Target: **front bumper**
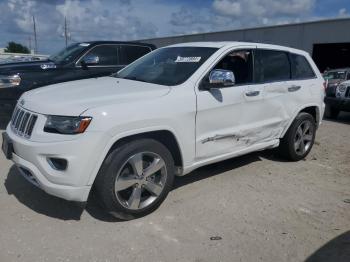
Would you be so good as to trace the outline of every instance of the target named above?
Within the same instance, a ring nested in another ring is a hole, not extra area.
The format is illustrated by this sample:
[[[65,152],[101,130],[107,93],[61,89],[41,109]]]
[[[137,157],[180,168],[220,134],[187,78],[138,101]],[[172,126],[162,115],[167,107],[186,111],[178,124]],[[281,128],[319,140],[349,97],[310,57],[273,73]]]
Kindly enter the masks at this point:
[[[85,186],[79,187],[63,185],[56,184],[52,183],[47,179],[45,175],[43,175],[37,167],[28,161],[27,161],[15,154],[13,154],[12,160],[16,165],[21,175],[31,183],[45,191],[47,193],[51,195],[71,201],[75,201],[84,202],[86,201],[89,195],[90,189],[91,191],[91,186]]]
[[[350,99],[343,98],[329,97],[325,97],[325,104],[332,107],[342,111],[350,111]]]
[[[99,132],[87,132],[73,140],[54,142],[35,142],[16,135],[8,125],[6,132],[12,143],[14,152],[12,155],[12,160],[19,169],[20,173],[29,181],[49,194],[68,200],[74,201],[85,202],[87,199],[92,186],[89,182],[92,175],[96,167],[96,158],[98,160],[103,150]],[[48,157],[62,158],[68,161],[67,169],[63,171],[56,170],[48,163]]]

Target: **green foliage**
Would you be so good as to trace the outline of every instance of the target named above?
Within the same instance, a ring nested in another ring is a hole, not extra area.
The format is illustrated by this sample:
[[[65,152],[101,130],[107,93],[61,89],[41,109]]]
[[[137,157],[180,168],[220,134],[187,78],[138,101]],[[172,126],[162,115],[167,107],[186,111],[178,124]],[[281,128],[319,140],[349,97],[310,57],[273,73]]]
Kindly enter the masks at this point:
[[[7,46],[4,51],[8,53],[20,53],[29,54],[30,52],[30,50],[25,46],[21,44],[14,42],[9,42]]]

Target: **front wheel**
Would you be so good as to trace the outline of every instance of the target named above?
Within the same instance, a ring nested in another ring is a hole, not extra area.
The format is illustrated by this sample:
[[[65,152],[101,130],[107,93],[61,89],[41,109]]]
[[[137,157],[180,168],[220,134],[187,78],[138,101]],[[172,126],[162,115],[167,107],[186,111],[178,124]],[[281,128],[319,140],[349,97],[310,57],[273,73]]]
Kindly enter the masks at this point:
[[[148,214],[155,210],[164,200],[171,189],[174,177],[174,162],[171,154],[165,146],[157,141],[152,139],[140,139],[128,143],[114,149],[107,157],[96,179],[95,183],[97,194],[107,211],[114,216],[124,220],[128,220],[143,216]]]
[[[294,161],[298,161],[304,158],[308,155],[311,150],[315,140],[316,130],[316,123],[314,117],[308,113],[302,112],[295,119],[285,135],[281,140],[280,147],[280,151],[283,156],[289,160]]]

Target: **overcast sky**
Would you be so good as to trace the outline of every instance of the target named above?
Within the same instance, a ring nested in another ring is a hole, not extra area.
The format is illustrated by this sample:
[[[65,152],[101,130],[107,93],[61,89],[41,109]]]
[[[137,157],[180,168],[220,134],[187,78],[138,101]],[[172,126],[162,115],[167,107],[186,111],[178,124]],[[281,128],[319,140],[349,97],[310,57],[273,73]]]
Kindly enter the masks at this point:
[[[350,0],[200,0],[45,0],[0,0],[0,47],[5,47],[8,41],[15,41],[20,42],[28,46],[30,36],[33,44],[33,29],[32,16],[34,15],[36,19],[39,52],[49,54],[57,51],[65,46],[63,35],[64,19],[66,15],[68,22],[68,26],[71,38],[70,42],[94,40],[131,40],[174,35],[216,31],[267,25],[273,25],[278,24],[350,16]]]

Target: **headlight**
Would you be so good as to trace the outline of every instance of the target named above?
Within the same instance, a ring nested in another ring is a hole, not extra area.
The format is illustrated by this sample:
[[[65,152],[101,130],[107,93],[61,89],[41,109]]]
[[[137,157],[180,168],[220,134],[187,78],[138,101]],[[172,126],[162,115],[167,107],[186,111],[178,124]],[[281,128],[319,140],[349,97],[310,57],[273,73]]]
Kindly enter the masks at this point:
[[[5,88],[12,87],[20,85],[21,81],[19,74],[16,74],[12,75],[0,75],[0,88]]]
[[[45,124],[44,131],[47,132],[51,133],[68,134],[77,134],[82,133],[86,130],[90,123],[92,119],[91,117],[78,117],[56,116],[48,116]]]

